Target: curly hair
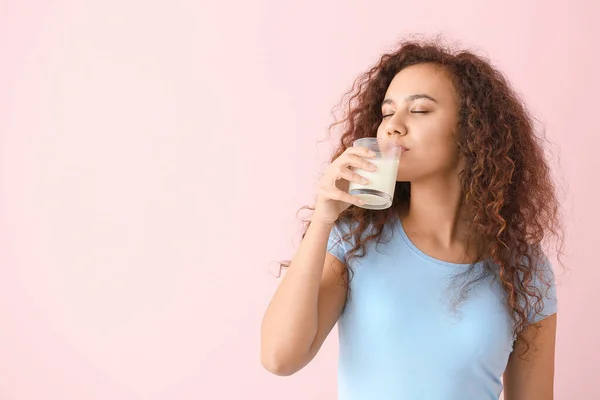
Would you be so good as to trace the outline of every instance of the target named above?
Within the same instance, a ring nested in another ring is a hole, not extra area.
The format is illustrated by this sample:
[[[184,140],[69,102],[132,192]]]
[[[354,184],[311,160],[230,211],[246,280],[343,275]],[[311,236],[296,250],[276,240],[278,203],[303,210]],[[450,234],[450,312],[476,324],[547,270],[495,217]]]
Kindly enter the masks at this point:
[[[514,337],[524,341],[523,355],[530,350],[530,343],[517,336],[528,324],[528,316],[541,313],[544,306],[543,295],[534,282],[541,282],[549,289],[552,282],[540,266],[546,261],[542,246],[550,237],[554,237],[559,258],[563,245],[561,212],[550,168],[545,158],[542,134],[536,132],[534,121],[523,102],[502,73],[492,66],[489,61],[471,51],[454,49],[437,41],[417,40],[406,40],[401,42],[395,51],[383,54],[372,68],[357,78],[349,91],[344,94],[341,104],[346,106],[343,119],[330,125],[329,130],[337,126],[342,127],[340,139],[331,161],[338,157],[360,137],[375,137],[382,118],[381,105],[388,87],[397,73],[410,66],[425,63],[437,65],[447,72],[458,95],[459,110],[456,140],[459,152],[465,159],[465,168],[460,174],[462,193],[461,205],[471,210],[470,240],[477,248],[477,257],[462,277],[473,276],[478,263],[483,262],[483,272],[469,281],[462,287],[461,298],[464,300],[470,286],[488,275],[499,281],[506,295],[506,306],[512,316]],[[408,210],[410,199],[410,182],[397,182],[392,206],[386,210],[374,211],[351,206],[339,216],[339,221],[353,221],[355,226],[343,239],[347,240],[353,236],[355,244],[346,256],[347,260],[365,255],[365,244],[370,241],[380,242],[384,226]],[[343,279],[348,289],[353,273],[350,266]],[[373,229],[369,235],[362,235],[370,225]],[[288,267],[290,262],[285,260],[279,266]],[[311,221],[306,221],[303,238]],[[313,210],[313,206],[301,208]]]

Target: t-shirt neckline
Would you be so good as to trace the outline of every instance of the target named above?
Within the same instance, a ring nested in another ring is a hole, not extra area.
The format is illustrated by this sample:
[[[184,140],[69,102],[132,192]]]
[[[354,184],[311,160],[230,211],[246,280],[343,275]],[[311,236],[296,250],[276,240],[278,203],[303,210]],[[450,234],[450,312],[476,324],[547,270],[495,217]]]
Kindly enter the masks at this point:
[[[430,262],[449,267],[462,268],[468,267],[472,264],[458,263],[454,263],[438,259],[431,256],[418,249],[410,239],[406,233],[403,226],[400,218],[398,217],[396,220],[397,229],[404,243],[408,246],[410,250],[418,256]],[[482,262],[477,262],[476,265],[481,263]]]

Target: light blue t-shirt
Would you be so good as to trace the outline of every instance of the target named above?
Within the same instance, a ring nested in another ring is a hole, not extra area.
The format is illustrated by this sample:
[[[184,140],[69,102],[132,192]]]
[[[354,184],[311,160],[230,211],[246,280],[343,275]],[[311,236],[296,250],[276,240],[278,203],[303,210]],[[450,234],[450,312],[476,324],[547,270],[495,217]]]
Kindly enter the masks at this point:
[[[468,268],[468,264],[458,264],[441,261],[422,252],[410,241],[403,228],[399,219],[385,227],[383,237],[387,243],[368,242],[365,257],[352,259],[349,265],[354,271],[350,285],[350,297],[339,319],[338,400],[497,400],[502,390],[501,379],[513,348],[512,319],[504,304],[504,293],[497,280],[494,283],[491,276],[473,285],[465,300],[457,306],[455,302],[462,286],[451,285],[452,277]],[[339,241],[350,228],[349,223],[338,222],[331,231],[327,250],[346,264],[346,252],[350,250],[354,242]],[[542,317],[529,316],[532,323],[556,312],[557,306],[554,276],[550,262],[545,262],[545,272],[550,274],[553,283],[547,295]]]

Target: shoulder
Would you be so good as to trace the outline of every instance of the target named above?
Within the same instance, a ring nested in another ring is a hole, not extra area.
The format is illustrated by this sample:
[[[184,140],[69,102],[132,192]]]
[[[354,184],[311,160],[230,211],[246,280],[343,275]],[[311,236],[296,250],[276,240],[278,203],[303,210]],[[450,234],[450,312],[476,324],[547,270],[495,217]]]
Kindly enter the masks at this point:
[[[328,242],[328,250],[338,257],[341,260],[345,261],[345,254],[357,247],[364,246],[364,250],[368,253],[372,247],[377,245],[378,242],[389,242],[397,230],[394,221],[386,222],[383,226],[380,231],[372,224],[363,224],[359,221],[350,219],[339,219],[332,228]]]
[[[372,223],[363,224],[359,221],[350,219],[339,219],[332,228],[331,237],[344,242],[348,245],[353,246],[358,242],[367,242],[375,239],[381,236],[387,239],[396,232],[396,226],[394,221],[386,222],[381,231],[381,235],[377,228]]]

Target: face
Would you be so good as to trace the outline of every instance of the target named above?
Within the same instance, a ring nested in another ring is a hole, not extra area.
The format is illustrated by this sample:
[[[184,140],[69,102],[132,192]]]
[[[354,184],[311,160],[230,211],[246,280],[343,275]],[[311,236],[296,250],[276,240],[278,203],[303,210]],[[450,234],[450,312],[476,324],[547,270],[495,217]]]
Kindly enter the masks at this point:
[[[383,117],[377,132],[378,137],[391,138],[408,150],[402,152],[397,180],[414,182],[434,177],[451,176],[458,173],[462,167],[458,155],[455,133],[458,117],[458,101],[453,84],[445,71],[433,64],[418,64],[404,69],[395,76],[388,88],[381,108]]]

